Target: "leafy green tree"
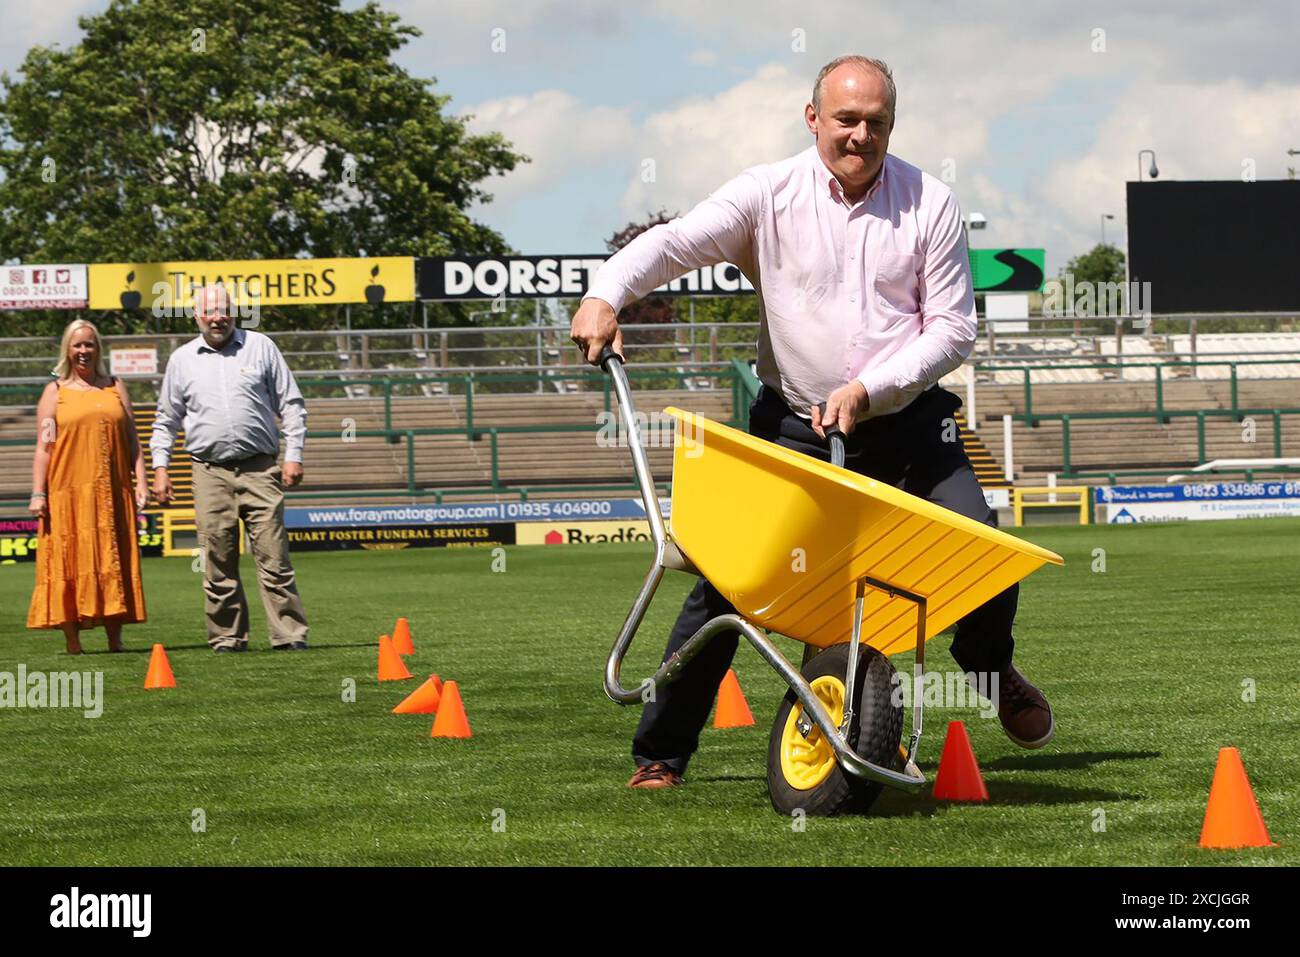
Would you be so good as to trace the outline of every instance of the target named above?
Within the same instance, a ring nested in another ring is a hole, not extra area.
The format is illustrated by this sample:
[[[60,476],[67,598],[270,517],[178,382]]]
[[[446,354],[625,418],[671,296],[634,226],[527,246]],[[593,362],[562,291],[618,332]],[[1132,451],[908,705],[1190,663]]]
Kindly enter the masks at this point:
[[[450,98],[396,65],[391,58],[417,31],[374,3],[344,11],[339,0],[113,0],[104,13],[79,19],[84,36],[70,49],[35,47],[28,52],[18,77],[0,76],[0,258],[39,262],[143,261],[507,252],[503,237],[469,217],[470,205],[491,199],[482,182],[527,161],[498,134],[470,135],[463,117],[443,115]],[[295,309],[295,326],[338,321],[334,309]]]
[[[1109,283],[1125,282],[1125,254],[1115,246],[1108,244],[1098,244],[1087,252],[1073,258],[1068,262],[1062,273],[1062,278],[1067,272],[1073,274],[1074,282]]]

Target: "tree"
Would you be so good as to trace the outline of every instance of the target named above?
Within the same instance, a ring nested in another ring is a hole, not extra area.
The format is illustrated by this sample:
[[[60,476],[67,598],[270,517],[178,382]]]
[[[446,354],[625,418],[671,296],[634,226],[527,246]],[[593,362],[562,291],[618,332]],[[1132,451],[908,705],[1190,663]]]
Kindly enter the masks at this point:
[[[1061,275],[1072,274],[1076,284],[1085,281],[1097,284],[1121,282],[1125,282],[1125,254],[1115,246],[1108,244],[1098,244],[1087,252],[1073,258],[1068,262]]]
[[[675,308],[672,298],[652,295],[640,300],[626,304],[620,312],[619,321],[624,324],[670,323],[675,321]],[[654,226],[669,223],[677,214],[670,215],[662,208],[657,213],[649,213],[646,221],[629,223],[606,240],[607,250],[612,253],[621,249],[634,239]]]
[[[499,134],[469,135],[464,117],[442,115],[450,98],[396,65],[390,57],[418,32],[372,2],[346,11],[339,0],[113,0],[105,13],[79,19],[84,37],[69,50],[35,47],[28,52],[19,78],[0,77],[0,257],[42,262],[142,261],[507,252],[503,237],[468,217],[469,206],[492,199],[479,184],[526,161]]]

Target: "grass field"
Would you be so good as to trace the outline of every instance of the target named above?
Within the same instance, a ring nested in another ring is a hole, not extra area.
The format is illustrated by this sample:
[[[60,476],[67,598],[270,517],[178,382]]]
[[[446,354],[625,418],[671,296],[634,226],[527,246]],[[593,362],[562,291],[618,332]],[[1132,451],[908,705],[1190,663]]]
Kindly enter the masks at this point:
[[[991,795],[986,805],[953,805],[886,790],[869,818],[809,819],[802,834],[769,808],[765,782],[766,735],[782,691],[778,677],[744,646],[735,666],[758,723],[754,728],[706,732],[685,787],[663,792],[629,792],[629,741],[639,710],[610,704],[599,688],[604,658],[649,562],[647,546],[619,545],[511,548],[505,573],[493,573],[487,550],[303,554],[295,559],[312,626],[312,651],[272,655],[254,590],[254,654],[215,656],[204,644],[200,585],[188,558],[144,561],[150,622],[125,631],[130,654],[64,656],[61,636],[23,629],[34,567],[0,565],[0,671],[103,670],[105,713],[93,721],[71,710],[0,710],[0,859],[9,864],[493,864],[736,864],[1167,865],[1300,863],[1300,732],[1300,521],[1278,519],[1116,527],[1034,529],[1030,538],[1063,554],[1068,564],[1039,571],[1021,588],[1017,662],[1054,702],[1058,735],[1042,752],[1022,752],[976,710],[928,712],[921,766],[932,777],[947,719],[965,719]],[[416,647],[411,670],[458,679],[475,736],[472,740],[430,740],[428,718],[387,713],[416,682],[375,682],[376,641],[399,614],[411,618]],[[1276,848],[1234,852],[1201,851],[1196,845],[1218,747],[1239,746]],[[629,684],[651,671],[691,579],[669,573],[623,672]],[[179,686],[169,691],[142,691],[149,644],[166,643]],[[930,668],[955,669],[943,635],[931,643]],[[104,649],[102,630],[83,637],[88,651]],[[356,679],[356,703],[341,700],[346,678]],[[1243,702],[1243,680],[1254,679],[1257,700]],[[1096,548],[1105,549],[1106,572],[1092,571]],[[206,832],[191,829],[195,808],[206,814]],[[493,830],[494,809],[504,810],[505,831]],[[1105,811],[1105,832],[1092,828],[1098,807]]]

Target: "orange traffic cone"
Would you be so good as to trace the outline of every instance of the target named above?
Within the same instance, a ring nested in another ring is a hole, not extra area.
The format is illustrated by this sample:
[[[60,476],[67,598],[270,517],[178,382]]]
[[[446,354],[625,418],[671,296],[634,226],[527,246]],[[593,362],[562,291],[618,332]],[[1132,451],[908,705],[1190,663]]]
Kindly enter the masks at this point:
[[[379,642],[378,665],[378,680],[383,681],[408,679],[413,677],[394,647],[388,635],[381,635]]]
[[[756,724],[733,669],[728,669],[718,691],[713,727],[720,728],[746,727]]]
[[[177,685],[162,643],[155,643],[152,647],[151,657],[144,685],[145,689],[173,688]]]
[[[940,800],[977,802],[989,801],[989,797],[963,721],[953,720],[949,724],[932,793],[933,798]]]
[[[398,619],[394,627],[392,638],[393,645],[400,655],[412,655],[415,651],[409,627],[408,619],[403,617]]]
[[[457,684],[454,680],[448,680],[443,687],[439,709],[431,730],[430,737],[465,738],[473,737],[461,699]]]
[[[1274,846],[1271,841],[1239,753],[1235,747],[1220,748],[1210,791],[1199,844],[1204,848],[1233,848]]]
[[[432,675],[418,688],[409,695],[393,709],[391,713],[398,714],[430,714],[438,711],[441,696],[440,691],[440,681],[437,675]]]

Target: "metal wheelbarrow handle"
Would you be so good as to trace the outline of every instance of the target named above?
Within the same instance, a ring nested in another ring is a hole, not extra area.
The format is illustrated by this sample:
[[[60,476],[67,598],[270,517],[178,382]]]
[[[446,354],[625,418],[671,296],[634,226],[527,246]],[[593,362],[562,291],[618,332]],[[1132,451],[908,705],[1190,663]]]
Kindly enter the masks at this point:
[[[600,353],[598,364],[612,378],[618,402],[620,418],[627,435],[627,444],[632,455],[635,473],[653,540],[655,556],[641,589],[629,612],[607,659],[604,680],[604,691],[611,700],[623,704],[642,702],[647,692],[674,674],[685,663],[682,659],[663,663],[656,673],[629,690],[621,684],[620,675],[623,660],[666,569],[671,568],[698,573],[668,536],[659,506],[656,489],[642,442],[629,382],[624,367],[624,358],[606,344]],[[694,645],[695,652],[704,642]]]
[[[607,344],[602,349],[598,361],[601,369],[611,376],[617,396],[620,416],[627,434],[627,443],[632,455],[636,477],[657,550],[665,540],[665,530],[658,503],[657,492],[642,443],[628,379],[624,367],[625,359]]]

